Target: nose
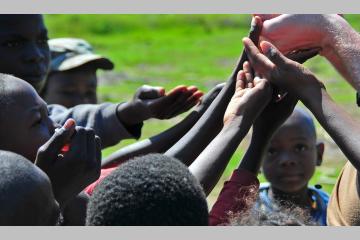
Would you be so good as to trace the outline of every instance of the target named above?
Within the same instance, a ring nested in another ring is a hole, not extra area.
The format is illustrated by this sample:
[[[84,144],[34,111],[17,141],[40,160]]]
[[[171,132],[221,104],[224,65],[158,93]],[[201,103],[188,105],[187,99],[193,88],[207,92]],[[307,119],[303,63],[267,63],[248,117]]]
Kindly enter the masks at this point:
[[[279,157],[279,165],[282,167],[293,167],[297,165],[296,159],[292,156],[293,155],[287,152],[282,152]]]
[[[38,45],[35,43],[31,43],[27,44],[26,50],[24,53],[24,60],[27,62],[33,63],[37,63],[41,62],[45,60],[45,56],[42,52]]]

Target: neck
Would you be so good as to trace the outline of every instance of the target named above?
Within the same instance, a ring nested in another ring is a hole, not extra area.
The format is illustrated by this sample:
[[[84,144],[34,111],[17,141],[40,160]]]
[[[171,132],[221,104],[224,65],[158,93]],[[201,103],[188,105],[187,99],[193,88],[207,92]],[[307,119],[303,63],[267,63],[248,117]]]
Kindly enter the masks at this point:
[[[308,193],[308,189],[306,185],[305,187],[304,187],[298,191],[290,193],[287,193],[273,187],[270,187],[269,192],[269,196],[274,199],[281,202],[286,202],[291,203],[303,208],[305,207],[309,207],[310,203],[310,199]]]

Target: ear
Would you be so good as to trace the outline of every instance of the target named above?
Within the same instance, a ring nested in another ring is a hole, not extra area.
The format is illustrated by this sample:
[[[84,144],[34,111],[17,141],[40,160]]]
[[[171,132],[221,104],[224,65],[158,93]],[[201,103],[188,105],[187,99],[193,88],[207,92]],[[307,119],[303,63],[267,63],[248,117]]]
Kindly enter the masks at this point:
[[[317,151],[317,158],[316,165],[319,166],[322,164],[323,157],[324,151],[325,146],[323,142],[321,142],[316,145]]]

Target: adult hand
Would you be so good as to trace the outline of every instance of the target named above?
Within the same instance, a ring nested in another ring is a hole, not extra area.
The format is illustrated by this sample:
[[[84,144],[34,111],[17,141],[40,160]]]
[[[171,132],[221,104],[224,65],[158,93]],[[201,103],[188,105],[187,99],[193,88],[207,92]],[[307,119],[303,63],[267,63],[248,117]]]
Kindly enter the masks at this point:
[[[348,25],[346,21],[340,16],[336,14],[331,15],[311,14],[285,14],[281,15],[273,14],[255,14],[258,16],[264,21],[261,36],[263,40],[269,41],[275,45],[281,52],[286,54],[294,50],[305,49],[320,48],[321,50],[320,54],[325,55],[333,43],[334,34],[342,29],[343,24]]]
[[[55,197],[62,207],[70,200],[78,194],[87,186],[99,178],[101,165],[101,147],[100,138],[96,136],[93,130],[81,127],[76,127],[75,121],[72,119],[68,119],[62,128],[57,129],[53,136],[45,144],[39,148],[35,162],[35,164],[43,170],[49,177],[52,184]]]

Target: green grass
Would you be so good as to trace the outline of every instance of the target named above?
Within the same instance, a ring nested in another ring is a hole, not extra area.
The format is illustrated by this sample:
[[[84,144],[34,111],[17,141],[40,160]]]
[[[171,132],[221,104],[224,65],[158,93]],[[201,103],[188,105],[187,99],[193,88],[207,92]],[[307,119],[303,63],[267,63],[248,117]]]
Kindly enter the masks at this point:
[[[136,89],[143,84],[160,85],[168,89],[180,84],[195,85],[205,92],[214,85],[227,79],[242,49],[241,38],[246,36],[249,28],[250,15],[148,15],[46,15],[45,19],[51,38],[60,37],[77,37],[87,39],[97,51],[113,60],[116,66],[114,74],[100,72],[100,76],[112,77],[113,81],[100,84],[98,91],[101,100],[114,102],[125,101],[131,98]],[[359,116],[355,104],[355,92],[342,78],[327,61],[320,57],[317,57],[305,64],[326,84],[329,92],[333,98],[355,116]],[[326,156],[323,166],[319,168],[312,179],[311,184],[319,183],[323,184],[326,191],[330,192],[337,175],[341,168],[344,160],[330,154]],[[181,117],[174,120],[160,121],[148,121],[143,129],[142,139],[161,132],[181,119]],[[243,154],[246,150],[246,144],[241,144],[238,150],[234,155],[224,174],[223,179],[227,178],[238,164]],[[125,140],[119,144],[103,151],[103,156],[107,156],[112,152],[121,147],[134,142],[134,140]],[[360,30],[360,15],[347,15],[346,17],[356,30]],[[317,123],[320,141],[329,138]],[[218,194],[219,187],[214,190],[211,199]],[[264,181],[264,177],[260,174],[260,180]]]

